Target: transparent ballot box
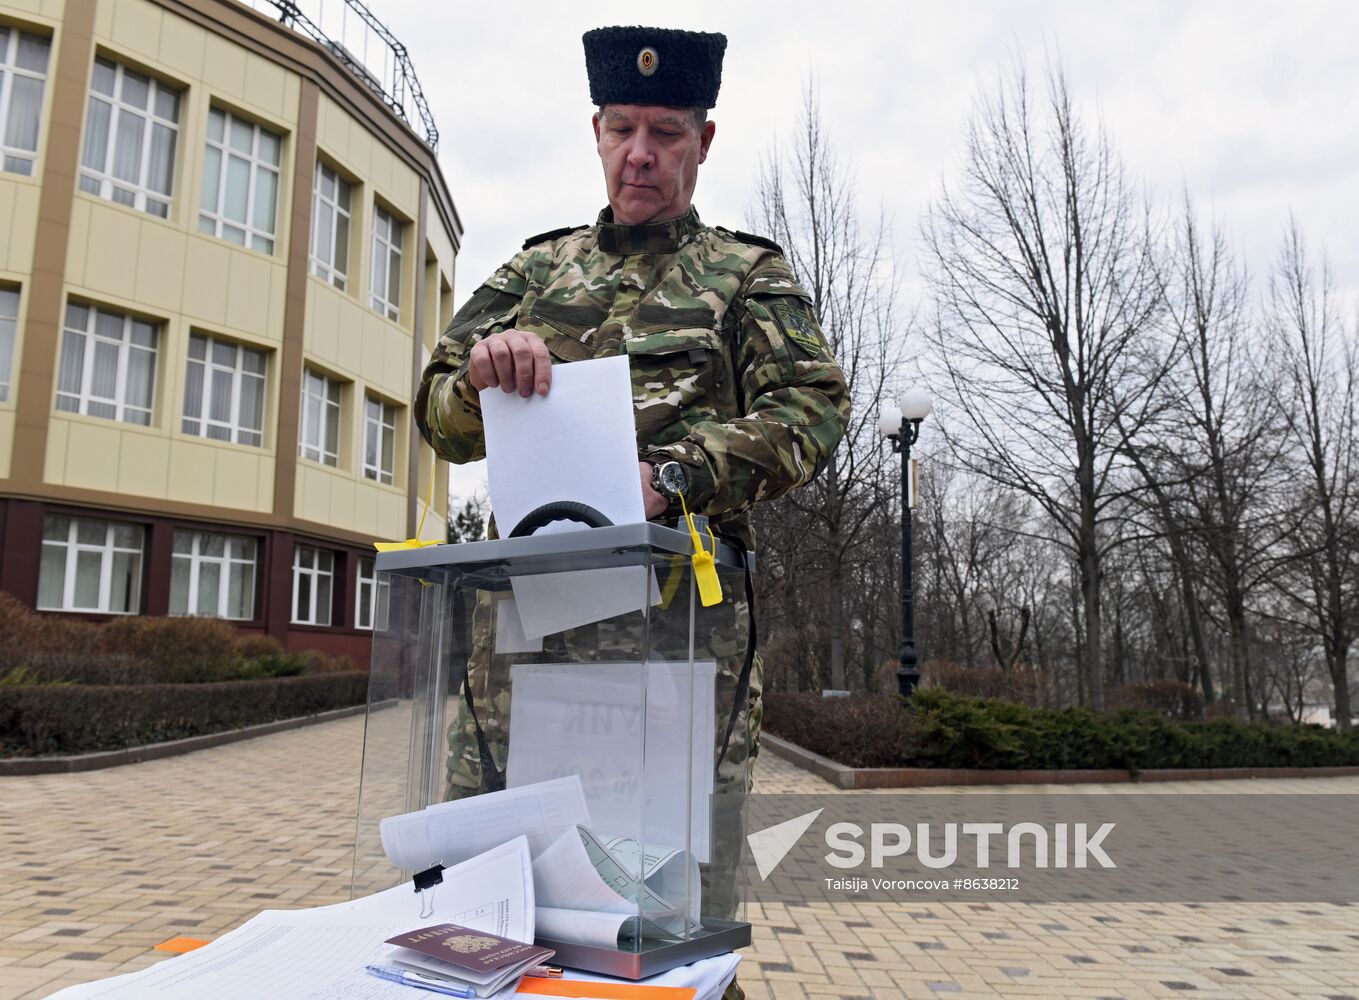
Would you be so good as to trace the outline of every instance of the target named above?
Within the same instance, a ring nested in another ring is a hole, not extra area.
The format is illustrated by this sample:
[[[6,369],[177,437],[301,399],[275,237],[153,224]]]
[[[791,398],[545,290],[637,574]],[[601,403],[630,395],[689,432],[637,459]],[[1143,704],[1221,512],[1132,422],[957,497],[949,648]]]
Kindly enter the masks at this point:
[[[535,874],[537,944],[554,949],[562,965],[635,979],[750,944],[740,861],[749,766],[747,657],[749,639],[746,554],[702,535],[716,577],[696,571],[691,534],[651,523],[560,531],[517,538],[380,553],[377,559],[377,610],[363,756],[352,889],[354,897],[391,887],[434,865],[450,867],[520,835],[527,836]]]

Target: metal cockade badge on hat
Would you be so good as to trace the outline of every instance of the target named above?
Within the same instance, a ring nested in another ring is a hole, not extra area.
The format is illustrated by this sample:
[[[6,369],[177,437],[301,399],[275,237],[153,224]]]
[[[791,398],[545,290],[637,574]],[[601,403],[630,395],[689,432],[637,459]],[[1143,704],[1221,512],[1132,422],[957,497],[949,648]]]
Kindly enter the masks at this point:
[[[637,69],[644,76],[650,77],[655,73],[658,67],[659,58],[655,48],[648,46],[640,50],[637,57]]]

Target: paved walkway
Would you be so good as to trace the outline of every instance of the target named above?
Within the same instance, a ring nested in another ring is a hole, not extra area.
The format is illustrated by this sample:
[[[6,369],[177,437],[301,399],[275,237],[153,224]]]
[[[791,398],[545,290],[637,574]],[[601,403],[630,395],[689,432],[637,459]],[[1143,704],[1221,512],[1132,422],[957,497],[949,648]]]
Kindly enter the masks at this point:
[[[211,939],[263,909],[318,905],[347,898],[363,720],[356,717],[180,757],[85,774],[0,778],[0,998],[43,997],[61,986],[143,967],[166,957],[151,946],[178,934]],[[857,904],[751,907],[756,938],[739,975],[750,998],[1011,997],[1359,998],[1359,905],[984,904]],[[766,754],[756,776],[761,791],[838,794],[831,786]],[[1251,782],[1251,792],[1267,787],[1359,793],[1359,777],[1289,783]],[[1190,794],[1245,790],[1235,783],[1183,783],[1155,789]]]

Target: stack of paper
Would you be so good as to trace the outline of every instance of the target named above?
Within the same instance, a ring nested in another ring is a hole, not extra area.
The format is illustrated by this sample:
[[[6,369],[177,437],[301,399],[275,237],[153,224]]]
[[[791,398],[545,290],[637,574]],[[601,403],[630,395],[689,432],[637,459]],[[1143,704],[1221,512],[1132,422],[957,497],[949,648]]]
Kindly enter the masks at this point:
[[[64,989],[48,1000],[242,1000],[415,1000],[420,991],[368,975],[364,965],[387,962],[392,949],[385,940],[420,924],[420,900],[408,883],[370,896],[330,906],[296,911],[265,911],[238,928],[199,949],[133,973]],[[432,918],[524,941],[533,940],[533,883],[526,837],[519,838],[445,871],[435,894]],[[617,997],[616,988],[634,989],[650,986],[692,987],[697,1000],[716,1000],[733,976],[740,957],[730,953],[667,972],[636,984],[574,971],[553,990],[554,995]],[[598,992],[582,991],[568,980],[611,984]],[[519,995],[508,985],[502,995],[537,996],[531,984]]]

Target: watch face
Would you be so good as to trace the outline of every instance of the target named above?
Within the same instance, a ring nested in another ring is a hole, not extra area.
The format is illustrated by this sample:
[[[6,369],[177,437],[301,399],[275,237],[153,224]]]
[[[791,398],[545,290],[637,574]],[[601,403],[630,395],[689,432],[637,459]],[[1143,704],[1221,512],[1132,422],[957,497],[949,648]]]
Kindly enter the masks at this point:
[[[676,462],[667,462],[660,467],[658,475],[662,491],[674,497],[687,492],[688,486],[688,478],[687,473],[683,466]]]

